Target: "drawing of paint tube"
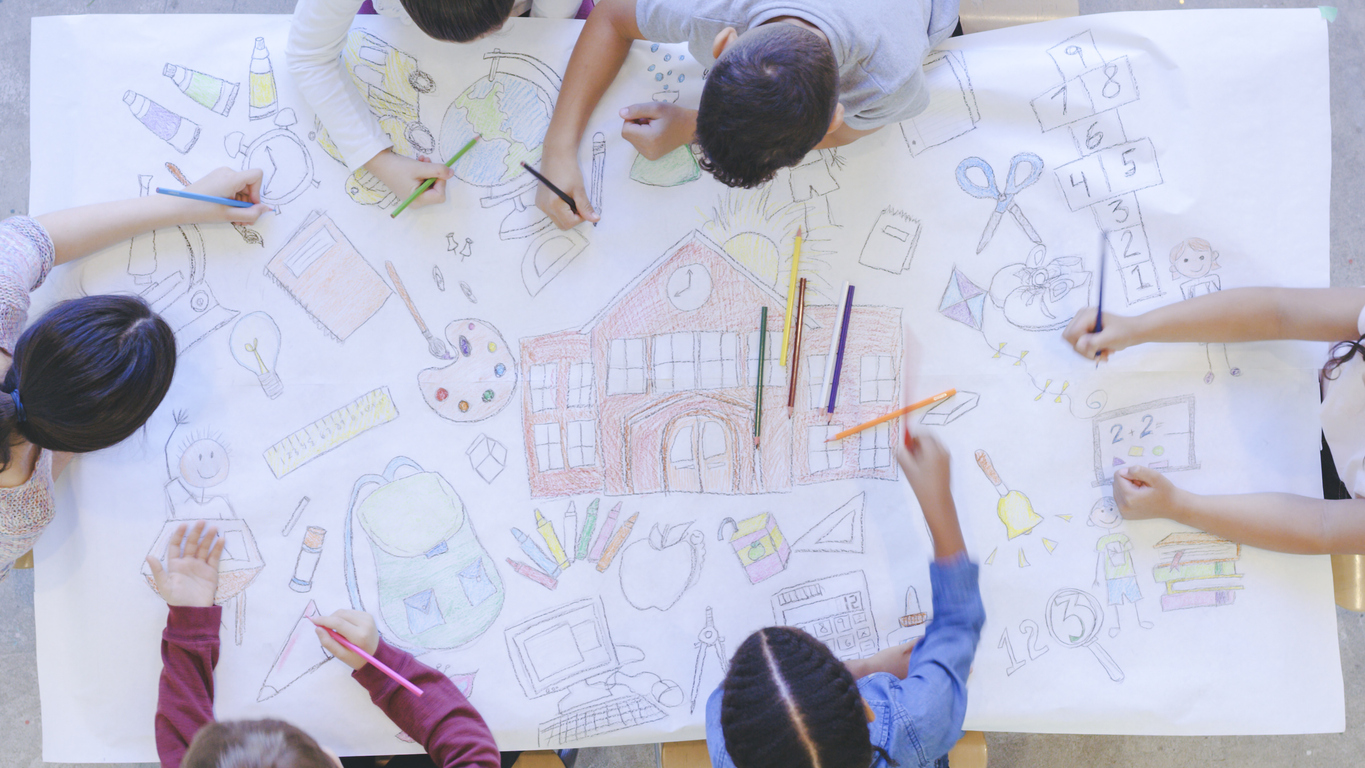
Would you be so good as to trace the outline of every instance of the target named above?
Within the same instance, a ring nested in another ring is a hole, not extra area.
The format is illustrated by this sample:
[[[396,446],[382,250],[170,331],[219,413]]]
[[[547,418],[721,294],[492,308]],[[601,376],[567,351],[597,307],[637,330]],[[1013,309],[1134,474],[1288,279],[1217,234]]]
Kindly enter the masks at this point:
[[[306,531],[293,575],[289,584],[290,589],[301,593],[311,591],[313,578],[319,561],[326,531],[321,527],[309,526]]]
[[[593,156],[591,174],[591,180],[589,193],[590,203],[594,211],[600,215],[602,208],[602,194],[604,175],[606,144],[605,137],[602,132],[596,132],[593,137]]]
[[[278,109],[276,85],[269,54],[263,37],[256,37],[250,66],[249,87],[249,119],[254,120],[263,119],[275,113]]]
[[[235,102],[239,87],[239,83],[234,83],[181,66],[167,63],[163,69],[163,75],[167,77],[184,93],[198,103],[216,113],[227,116]]]
[[[123,100],[135,117],[154,134],[168,143],[179,152],[186,153],[194,146],[200,136],[200,127],[195,123],[172,112],[144,96],[129,90],[123,96]]]

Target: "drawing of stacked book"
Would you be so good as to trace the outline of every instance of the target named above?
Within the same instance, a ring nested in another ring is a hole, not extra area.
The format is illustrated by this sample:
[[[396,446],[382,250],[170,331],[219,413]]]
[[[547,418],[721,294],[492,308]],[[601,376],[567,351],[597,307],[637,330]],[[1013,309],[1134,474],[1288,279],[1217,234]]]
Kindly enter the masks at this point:
[[[1152,569],[1155,581],[1165,583],[1166,593],[1161,596],[1161,607],[1163,611],[1202,607],[1229,605],[1234,602],[1235,592],[1244,588],[1240,581],[1243,575],[1236,572],[1236,564],[1240,554],[1240,545],[1212,534],[1200,532],[1182,532],[1169,535],[1153,546],[1162,551],[1162,561]]]

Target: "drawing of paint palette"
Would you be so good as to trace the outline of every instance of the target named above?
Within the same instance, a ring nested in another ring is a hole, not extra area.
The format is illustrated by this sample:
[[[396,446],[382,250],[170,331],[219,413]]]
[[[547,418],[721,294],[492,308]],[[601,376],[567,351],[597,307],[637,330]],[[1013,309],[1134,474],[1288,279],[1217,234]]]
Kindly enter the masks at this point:
[[[510,400],[517,381],[517,366],[510,349],[496,328],[486,322],[475,319],[462,319],[450,323],[446,329],[446,336],[456,361],[446,367],[425,369],[418,374],[419,387],[427,405],[443,418],[459,422],[473,422],[489,418],[502,410]]]
[[[1195,400],[1191,394],[1141,404],[1099,414],[1092,419],[1096,478],[1094,486],[1112,483],[1113,473],[1123,467],[1142,466],[1163,472],[1195,469],[1199,467],[1195,451]]]

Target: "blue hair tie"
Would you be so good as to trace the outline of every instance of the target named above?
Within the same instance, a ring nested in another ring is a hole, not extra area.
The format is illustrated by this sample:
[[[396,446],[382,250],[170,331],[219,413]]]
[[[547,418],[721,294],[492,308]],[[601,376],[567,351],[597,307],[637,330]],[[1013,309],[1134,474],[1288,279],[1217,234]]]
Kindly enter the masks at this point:
[[[10,398],[14,406],[18,423],[22,423],[26,421],[26,416],[25,409],[21,401],[19,391],[17,388],[9,393]]]

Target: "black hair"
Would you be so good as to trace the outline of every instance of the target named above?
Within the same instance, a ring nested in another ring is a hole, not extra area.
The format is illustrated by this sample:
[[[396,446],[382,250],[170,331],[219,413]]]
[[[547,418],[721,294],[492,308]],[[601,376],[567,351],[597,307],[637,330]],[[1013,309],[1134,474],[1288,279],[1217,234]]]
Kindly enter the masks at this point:
[[[702,151],[701,167],[727,186],[750,188],[771,180],[780,168],[795,165],[826,136],[838,103],[838,70],[831,45],[813,31],[790,24],[773,23],[760,35],[737,41],[721,55],[706,77],[698,108],[695,137]]]
[[[721,724],[728,754],[737,768],[869,768],[876,753],[894,767],[895,763],[882,749],[871,744],[864,702],[851,672],[824,644],[800,629],[789,627],[767,627],[750,635],[736,651],[722,685]]]
[[[402,5],[417,27],[434,39],[451,42],[469,42],[501,27],[511,12],[514,0],[401,0]]]
[[[1336,378],[1339,367],[1346,363],[1358,353],[1365,357],[1365,335],[1362,335],[1358,340],[1345,340],[1337,343],[1330,349],[1330,357],[1323,370],[1324,378],[1331,380]]]
[[[331,758],[311,736],[289,723],[273,719],[209,722],[196,733],[181,762],[181,768],[335,768]]]
[[[164,398],[172,380],[176,359],[175,339],[171,327],[138,296],[98,295],[67,300],[54,306],[22,333],[15,345],[11,365],[0,386],[0,467],[9,466],[12,445],[20,438],[47,450],[81,453],[103,449],[124,440],[144,424]],[[22,419],[11,394],[17,389],[23,410]]]

